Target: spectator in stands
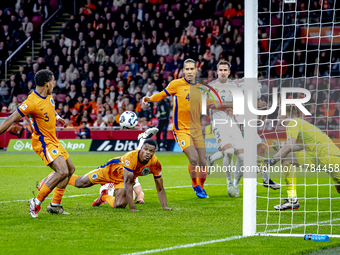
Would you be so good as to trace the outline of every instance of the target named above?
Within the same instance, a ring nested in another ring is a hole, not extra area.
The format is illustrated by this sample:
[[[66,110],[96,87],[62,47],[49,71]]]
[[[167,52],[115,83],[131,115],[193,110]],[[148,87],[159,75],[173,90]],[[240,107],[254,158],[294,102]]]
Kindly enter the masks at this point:
[[[110,59],[112,63],[113,63],[117,66],[123,64],[123,57],[120,53],[118,48],[115,48],[114,50],[114,54],[112,55]]]
[[[157,112],[156,116],[158,119],[158,127],[159,131],[157,134],[157,143],[161,151],[162,150],[166,150],[167,146],[167,130],[169,122],[170,110],[170,103],[168,99],[165,99],[158,102],[157,107]],[[162,132],[163,133],[163,137],[162,142],[160,138]]]
[[[152,110],[149,105],[142,104],[142,109],[138,114],[138,118],[140,119],[144,117],[145,117],[147,121],[150,121],[152,118]]]
[[[102,118],[102,114],[100,113],[98,113],[97,116],[97,120],[94,122],[93,127],[98,128],[100,128],[100,130],[105,130],[106,126],[106,124],[103,120]]]
[[[321,128],[326,128],[327,122],[327,121],[325,117],[324,113],[321,113],[317,115],[316,121],[316,125]]]
[[[146,92],[146,96],[150,97],[155,94],[159,93],[160,92],[156,90],[156,85],[152,84],[149,89],[147,93]]]
[[[45,39],[42,43],[42,46],[39,51],[39,57],[44,57],[46,62],[46,56],[48,53],[47,41]],[[52,55],[52,52],[51,53]]]
[[[99,49],[96,57],[96,63],[99,65],[103,64],[105,60],[106,55],[104,50],[103,49]]]
[[[134,55],[133,57],[132,55],[131,60],[129,65],[129,69],[132,73],[133,77],[135,77],[137,72],[138,72],[139,68],[139,67],[138,63],[136,63]]]
[[[70,67],[66,70],[66,81],[71,82],[69,83],[73,83],[74,82],[74,78],[75,78],[74,74],[75,74],[79,75],[77,77],[80,75],[78,69],[76,69],[72,63],[68,66]]]
[[[33,65],[33,69],[30,73],[29,71],[28,77],[27,77],[29,81],[34,81],[34,78],[39,69],[39,65],[36,63],[34,64]]]
[[[23,30],[27,38],[30,37],[33,31],[33,23],[29,21],[29,19],[26,15],[24,18],[24,22],[22,22]]]
[[[332,117],[334,116],[328,116],[328,128],[333,129],[337,129],[338,127],[338,125],[337,121]]]
[[[41,1],[43,0],[36,0],[38,1],[34,4],[33,9],[34,16],[35,15],[40,16],[42,17],[42,21],[43,21],[48,18],[48,9],[46,5]]]
[[[6,91],[8,91],[8,88],[5,81],[1,81],[0,86],[0,95],[1,97],[5,95],[6,95]]]
[[[12,100],[13,100],[9,105],[8,110],[9,110],[11,114],[19,107],[18,101],[16,96],[13,96]]]
[[[169,55],[169,45],[165,42],[164,41],[162,38],[159,42],[159,43],[156,48],[157,54],[157,55],[161,56],[165,56]]]
[[[64,118],[62,119],[69,118],[70,118],[72,114],[70,111],[69,107],[67,104],[63,106],[63,110],[60,112],[59,113],[60,117]]]
[[[90,133],[90,129],[87,126],[88,123],[86,121],[82,121],[81,126],[81,127],[78,134],[77,139],[90,139],[91,137]]]
[[[85,6],[80,8],[80,9],[79,13],[81,14],[82,13],[86,15],[90,15],[94,13],[93,12],[96,10],[96,6],[95,5],[91,3],[91,0],[87,0],[87,2]]]
[[[14,31],[12,37],[14,42],[15,42],[17,47],[18,47],[26,40],[26,36],[24,30],[23,32],[23,27],[20,23],[20,26],[16,29]]]
[[[86,87],[88,88],[92,88],[94,83],[95,83],[97,82],[94,76],[94,72],[92,71],[90,71],[89,73],[89,77],[86,79]]]
[[[223,52],[223,49],[221,45],[219,44],[217,40],[214,40],[214,45],[213,43],[210,47],[210,52],[214,54],[215,54],[215,60],[218,61],[220,54],[221,53]]]
[[[10,83],[9,94],[12,96],[18,96],[16,95],[20,94],[21,91],[19,91],[18,86],[17,86],[15,81],[13,80],[11,80]]]
[[[9,90],[6,90],[5,93],[6,94],[2,96],[1,99],[2,104],[5,104],[8,108],[9,103],[10,104],[12,100],[12,95],[10,95]]]

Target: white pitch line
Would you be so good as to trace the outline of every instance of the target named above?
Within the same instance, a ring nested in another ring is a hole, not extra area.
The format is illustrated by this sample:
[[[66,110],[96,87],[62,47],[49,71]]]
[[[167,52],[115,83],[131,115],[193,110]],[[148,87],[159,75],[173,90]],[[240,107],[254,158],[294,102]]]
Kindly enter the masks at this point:
[[[63,200],[65,198],[69,198],[85,196],[99,195],[99,193],[96,193],[92,194],[81,194],[77,195],[63,196]],[[0,201],[0,204],[3,203],[22,202],[24,202],[30,200],[28,199],[22,199],[20,200],[4,201]],[[168,189],[185,188],[191,188],[191,186],[187,185],[183,186],[178,186],[168,187],[164,187],[166,191]],[[224,185],[226,184],[205,184],[205,186],[217,186]],[[143,189],[143,191],[156,190],[156,188],[145,188],[147,189]],[[45,198],[48,199],[52,199],[50,198]]]
[[[182,245],[174,246],[170,247],[143,251],[130,253],[121,255],[140,255],[156,253],[178,249],[195,247],[196,246],[200,246],[214,243],[223,242],[250,237],[254,237],[252,236],[232,236],[226,238],[207,241]],[[304,224],[299,224],[294,226],[277,229],[270,230],[266,232],[261,232],[256,234],[255,236],[259,236],[266,233],[271,232],[278,232],[286,230],[291,229],[299,228],[304,226]],[[329,223],[333,221],[339,221],[340,219],[340,218],[336,218],[336,219],[318,222],[311,223],[305,224],[309,226],[312,225],[316,225],[322,223]]]
[[[206,241],[205,242],[193,243],[184,245],[174,246],[166,248],[150,250],[125,254],[122,255],[139,255],[155,253],[166,251],[174,250],[177,249],[188,248],[198,246],[215,243],[228,241],[245,238],[245,236],[231,236],[233,237],[229,237],[221,239]]]

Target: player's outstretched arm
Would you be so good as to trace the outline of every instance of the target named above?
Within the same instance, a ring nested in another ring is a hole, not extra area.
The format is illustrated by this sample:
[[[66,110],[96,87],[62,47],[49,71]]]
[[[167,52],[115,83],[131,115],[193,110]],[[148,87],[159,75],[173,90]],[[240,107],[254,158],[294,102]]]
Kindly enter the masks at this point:
[[[128,205],[129,203],[130,211],[138,211],[135,206],[133,198],[133,191],[134,173],[132,172],[130,172],[124,169],[124,186],[126,193],[126,197]]]
[[[22,117],[18,111],[16,110],[13,114],[8,117],[0,126],[0,135],[6,131],[13,123],[21,119]]]
[[[297,145],[296,142],[296,138],[290,138],[282,148],[269,160],[269,164],[270,166],[274,165],[281,159],[285,158],[290,152],[299,151],[303,149],[303,148]]]
[[[142,192],[142,188],[141,185],[137,185],[139,186],[135,186],[133,189],[136,194],[137,199],[136,203],[139,204],[144,204],[145,202],[144,203],[145,196],[143,190]]]
[[[152,97],[146,97],[148,96],[143,97],[142,101],[144,104],[148,104],[150,102],[158,102],[169,96],[173,94],[172,92],[169,93],[165,88],[164,90],[156,94],[151,96]]]
[[[155,180],[156,188],[158,193],[158,197],[163,209],[166,210],[175,210],[177,209],[169,208],[167,206],[167,200],[165,191],[163,185],[163,179],[157,179]]]
[[[144,96],[142,100],[143,104],[147,104],[151,101],[151,97],[149,97],[145,96],[145,98]]]

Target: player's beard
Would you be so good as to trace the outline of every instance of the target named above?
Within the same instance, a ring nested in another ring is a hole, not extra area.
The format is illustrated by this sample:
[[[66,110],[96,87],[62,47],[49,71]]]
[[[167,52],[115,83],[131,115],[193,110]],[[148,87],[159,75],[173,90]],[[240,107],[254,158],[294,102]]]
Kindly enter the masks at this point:
[[[228,79],[228,77],[224,77],[226,78],[218,78],[219,82],[222,83],[226,83]]]

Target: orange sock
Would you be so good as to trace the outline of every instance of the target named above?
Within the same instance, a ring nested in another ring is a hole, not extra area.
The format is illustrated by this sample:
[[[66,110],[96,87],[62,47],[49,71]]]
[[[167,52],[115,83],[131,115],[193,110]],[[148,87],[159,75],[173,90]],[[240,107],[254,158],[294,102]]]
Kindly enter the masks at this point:
[[[68,184],[74,186],[75,186],[76,179],[80,176],[78,176],[74,174],[70,177]]]
[[[52,203],[59,204],[60,204],[65,191],[65,189],[61,189],[56,187],[54,190],[53,198],[52,199]]]
[[[103,195],[102,198],[102,200],[110,204],[111,207],[114,208],[115,198],[115,197],[108,195]]]
[[[43,202],[48,195],[49,195],[52,190],[47,187],[45,183],[40,190],[37,196],[37,199],[41,202]]]
[[[204,189],[204,182],[206,181],[207,171],[207,167],[201,167],[200,169],[200,173],[198,175],[198,182],[202,189]]]
[[[193,187],[197,187],[199,185],[197,181],[197,179],[196,166],[194,166],[189,163],[188,168],[190,176],[192,180],[192,183]]]

